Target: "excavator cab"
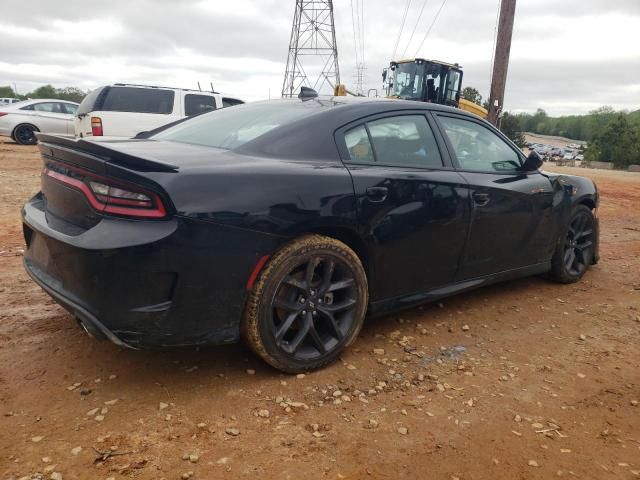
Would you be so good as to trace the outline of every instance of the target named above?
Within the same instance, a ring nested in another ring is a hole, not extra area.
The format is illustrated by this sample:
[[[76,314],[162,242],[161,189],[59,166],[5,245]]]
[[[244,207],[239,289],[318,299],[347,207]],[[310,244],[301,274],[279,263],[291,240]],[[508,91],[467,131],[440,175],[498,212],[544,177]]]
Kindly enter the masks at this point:
[[[451,106],[472,112],[482,117],[486,117],[487,113],[485,109],[466,100],[461,98],[463,72],[461,65],[417,58],[413,59],[391,62],[389,68],[383,71],[383,80],[388,98],[419,101]]]
[[[460,99],[463,73],[460,65],[428,60],[417,58],[419,59],[405,60],[391,63],[385,79],[388,97],[402,99],[435,103],[457,107]]]

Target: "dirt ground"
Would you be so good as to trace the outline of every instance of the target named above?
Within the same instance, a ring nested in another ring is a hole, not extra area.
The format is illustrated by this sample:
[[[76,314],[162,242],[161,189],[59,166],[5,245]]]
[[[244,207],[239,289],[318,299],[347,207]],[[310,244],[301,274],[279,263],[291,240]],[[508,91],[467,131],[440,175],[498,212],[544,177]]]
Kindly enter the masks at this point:
[[[305,376],[287,376],[270,369],[241,345],[203,350],[131,351],[89,338],[74,321],[27,277],[20,262],[23,244],[19,213],[22,203],[38,190],[40,163],[35,148],[3,144],[0,153],[0,479],[36,478],[93,479],[265,478],[292,479],[546,479],[558,477],[585,479],[640,479],[640,175],[579,169],[565,171],[594,177],[601,191],[602,259],[578,285],[556,285],[538,277],[509,282],[366,323],[358,342],[333,366]]]

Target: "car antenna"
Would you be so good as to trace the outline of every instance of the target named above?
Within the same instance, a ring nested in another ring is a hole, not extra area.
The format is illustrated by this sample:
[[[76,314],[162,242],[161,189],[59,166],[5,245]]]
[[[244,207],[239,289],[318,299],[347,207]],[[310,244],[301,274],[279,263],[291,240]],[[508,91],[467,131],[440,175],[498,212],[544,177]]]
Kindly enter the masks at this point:
[[[198,90],[201,91],[202,91],[201,86],[199,81],[197,82],[198,86]]]
[[[210,82],[211,92],[214,93],[218,93],[220,92],[216,92],[214,89],[213,84],[214,83]]]
[[[298,98],[304,101],[310,99],[319,97],[317,91],[312,88],[308,87],[302,86],[299,93]]]

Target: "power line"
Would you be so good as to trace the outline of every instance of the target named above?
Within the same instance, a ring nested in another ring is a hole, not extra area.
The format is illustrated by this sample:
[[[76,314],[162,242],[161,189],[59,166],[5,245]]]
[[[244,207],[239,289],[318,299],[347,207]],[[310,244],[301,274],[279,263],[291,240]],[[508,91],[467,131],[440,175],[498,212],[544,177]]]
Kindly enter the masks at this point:
[[[356,65],[359,64],[359,53],[357,37],[360,36],[356,34],[357,29],[356,26],[356,14],[354,13],[353,0],[351,0],[350,3],[351,6],[352,20],[353,37],[354,41],[354,49],[355,53]]]
[[[360,17],[361,25],[360,29],[361,37],[361,58],[364,63],[365,53],[365,31],[364,24],[365,26],[364,19],[364,0],[360,0]]]
[[[417,57],[419,52],[424,44],[432,29],[438,19],[441,12],[447,1],[448,0],[443,0],[443,1],[433,20],[426,33],[416,52],[415,56]]]
[[[404,27],[409,9],[410,8],[411,0],[408,0],[406,6],[401,24],[400,30],[395,44],[392,56],[392,60],[395,59],[397,51],[398,46],[404,29]]]
[[[409,40],[403,52],[402,57],[402,58],[406,58],[405,55],[412,41],[416,31],[418,27],[426,6],[428,4],[428,0],[424,0],[421,10],[414,27],[409,39]]]

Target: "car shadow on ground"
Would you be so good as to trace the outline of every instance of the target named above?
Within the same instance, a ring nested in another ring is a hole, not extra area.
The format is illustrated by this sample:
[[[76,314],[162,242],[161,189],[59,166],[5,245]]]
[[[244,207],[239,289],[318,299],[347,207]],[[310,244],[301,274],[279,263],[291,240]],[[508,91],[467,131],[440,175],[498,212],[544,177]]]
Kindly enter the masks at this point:
[[[87,349],[85,366],[95,361],[97,368],[108,367],[111,358],[115,357],[119,376],[126,376],[133,373],[140,389],[151,388],[160,384],[178,390],[188,388],[196,383],[206,383],[214,379],[228,380],[242,378],[242,385],[246,387],[264,385],[264,381],[285,380],[292,376],[278,371],[268,365],[241,343],[231,345],[150,350],[130,350],[115,345],[86,338],[76,340],[93,344]],[[534,277],[511,281],[486,287],[389,315],[375,318],[367,318],[360,336],[343,356],[352,358],[370,349],[377,339],[387,337],[400,328],[404,330],[403,335],[414,335],[414,329],[417,323],[432,331],[438,324],[443,325],[453,332],[452,326],[456,327],[455,332],[459,332],[462,325],[467,323],[472,329],[480,326],[473,323],[479,321],[474,310],[493,305],[501,309],[512,309],[517,306],[517,299],[530,295],[533,289],[538,296],[545,289],[556,290],[557,286],[542,278]],[[324,369],[328,372],[341,366],[339,362]],[[440,340],[432,346],[436,355],[441,345]],[[79,326],[76,335],[85,336]],[[460,343],[461,339],[452,337],[452,341]],[[405,324],[413,324],[409,329]]]

